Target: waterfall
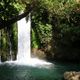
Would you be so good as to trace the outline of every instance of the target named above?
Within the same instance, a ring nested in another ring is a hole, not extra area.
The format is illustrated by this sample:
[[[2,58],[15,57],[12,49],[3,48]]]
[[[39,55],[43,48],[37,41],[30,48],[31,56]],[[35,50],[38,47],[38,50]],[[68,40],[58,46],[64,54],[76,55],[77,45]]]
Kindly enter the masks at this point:
[[[30,14],[29,15],[28,20],[25,18],[24,18],[19,21],[18,22],[18,51],[17,60],[22,62],[25,61],[26,62],[30,59],[31,55],[30,52],[31,54],[30,45],[30,33],[31,29],[30,31],[31,27],[31,23]]]
[[[9,26],[9,28],[7,27],[8,34],[9,42],[9,55],[8,60],[11,61],[13,60],[12,55],[12,47],[11,36],[11,30]]]
[[[22,19],[17,22],[18,26],[18,47],[17,56],[17,60],[13,61],[12,60],[12,48],[11,39],[10,41],[10,45],[9,43],[10,47],[10,61],[7,61],[3,64],[8,63],[10,64],[13,65],[11,64],[20,65],[34,66],[38,67],[36,66],[41,67],[45,67],[43,66],[48,67],[50,66],[46,66],[44,65],[48,65],[52,64],[43,60],[41,60],[37,58],[32,58],[31,55],[31,39],[30,35],[31,31],[31,17],[29,13],[28,18],[26,18],[26,17]],[[11,36],[12,35],[9,35],[9,40]],[[4,63],[0,63],[2,64]]]
[[[10,52],[9,60],[12,61],[13,60],[12,55],[12,45],[11,40],[9,40]]]
[[[17,60],[17,65],[19,63],[21,65],[25,64],[28,65],[32,66],[36,66],[43,65],[41,66],[46,65],[52,64],[43,60],[41,60],[37,58],[31,58],[31,48],[30,43],[31,45],[30,41],[31,42],[30,36],[31,26],[31,20],[30,13],[27,20],[25,19],[27,18],[24,18],[20,20],[16,23],[18,23],[18,47]]]
[[[8,61],[4,62],[6,63],[0,63],[2,64],[9,63],[9,64],[14,66],[14,64],[17,65],[24,65],[28,66],[41,67],[39,68],[44,67],[49,68],[50,67],[52,63],[47,62],[43,60],[41,60],[35,57],[36,58],[32,58],[31,55],[31,39],[30,35],[31,31],[31,17],[29,13],[28,18],[26,18],[26,17],[22,19],[17,22],[18,26],[18,47],[17,56],[17,60],[13,61],[12,58],[12,52],[11,47],[12,49],[11,41],[10,44],[10,57],[11,55],[10,59],[12,60]]]

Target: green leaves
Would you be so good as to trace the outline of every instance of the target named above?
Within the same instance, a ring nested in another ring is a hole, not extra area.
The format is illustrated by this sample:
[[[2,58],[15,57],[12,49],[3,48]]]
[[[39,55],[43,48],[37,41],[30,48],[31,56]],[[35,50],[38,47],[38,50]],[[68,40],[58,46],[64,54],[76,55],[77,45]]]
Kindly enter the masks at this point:
[[[7,20],[13,17],[14,16],[18,15],[19,11],[23,9],[22,6],[18,1],[19,0],[3,0],[1,1],[0,2],[0,18],[3,20]]]
[[[80,19],[80,3],[77,3],[76,0],[38,0],[37,2],[36,0],[37,6],[35,9],[36,10],[32,12],[32,26],[37,28],[37,33],[34,34],[38,34],[39,40],[40,38],[41,43],[48,43],[52,37],[52,36],[55,37],[55,41],[56,43],[61,42],[63,43],[64,42],[62,41],[67,42],[66,45],[71,43],[71,41],[75,41],[75,39],[79,39],[80,35],[79,36],[80,32],[80,21],[79,23]],[[53,26],[53,30],[52,32],[52,28]],[[56,17],[56,21],[55,19]],[[35,29],[34,27],[33,29]],[[53,35],[52,33],[53,31]],[[78,36],[75,36],[76,35]]]
[[[47,43],[51,40],[52,32],[52,26],[48,24],[45,24],[45,25],[41,23],[39,23],[38,28],[39,26],[38,30],[40,30],[40,33],[39,33],[41,41],[43,42],[41,43],[46,43],[47,41]]]

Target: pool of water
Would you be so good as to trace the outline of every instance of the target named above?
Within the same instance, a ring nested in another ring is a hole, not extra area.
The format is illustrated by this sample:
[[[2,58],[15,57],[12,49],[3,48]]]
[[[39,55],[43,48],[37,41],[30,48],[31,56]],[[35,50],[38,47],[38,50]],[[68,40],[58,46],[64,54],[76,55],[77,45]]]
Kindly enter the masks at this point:
[[[53,64],[46,66],[43,67],[42,65],[42,67],[38,66],[35,67],[23,65],[19,65],[9,64],[11,63],[7,64],[1,64],[0,67],[0,80],[62,80],[63,74],[65,71],[75,71],[73,70],[78,71],[80,71],[80,64],[76,64],[64,63],[60,63],[54,62]]]

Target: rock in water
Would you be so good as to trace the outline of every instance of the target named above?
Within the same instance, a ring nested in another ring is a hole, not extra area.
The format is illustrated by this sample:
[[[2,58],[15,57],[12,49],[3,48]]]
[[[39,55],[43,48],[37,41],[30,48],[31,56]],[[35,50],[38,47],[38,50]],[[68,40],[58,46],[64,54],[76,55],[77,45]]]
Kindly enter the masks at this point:
[[[72,71],[68,72],[65,72],[64,75],[64,80],[80,80],[80,72]]]

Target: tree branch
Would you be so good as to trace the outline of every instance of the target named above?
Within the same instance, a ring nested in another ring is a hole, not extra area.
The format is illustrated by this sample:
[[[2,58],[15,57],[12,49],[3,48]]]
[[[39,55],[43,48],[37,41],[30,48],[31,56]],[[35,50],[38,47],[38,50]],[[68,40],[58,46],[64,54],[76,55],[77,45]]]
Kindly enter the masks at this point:
[[[28,16],[28,15],[33,9],[34,8],[32,4],[31,6],[26,9],[28,10],[23,13],[19,15],[15,16],[10,19],[6,21],[4,20],[0,21],[0,29],[7,27],[7,26],[12,24],[25,17]]]

